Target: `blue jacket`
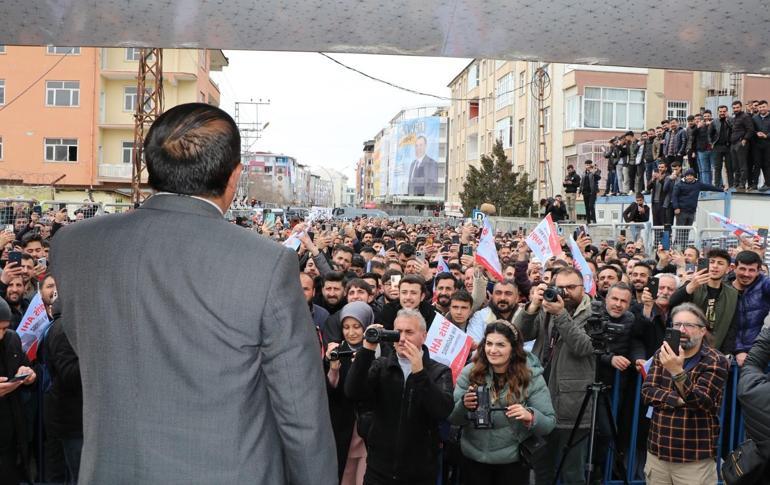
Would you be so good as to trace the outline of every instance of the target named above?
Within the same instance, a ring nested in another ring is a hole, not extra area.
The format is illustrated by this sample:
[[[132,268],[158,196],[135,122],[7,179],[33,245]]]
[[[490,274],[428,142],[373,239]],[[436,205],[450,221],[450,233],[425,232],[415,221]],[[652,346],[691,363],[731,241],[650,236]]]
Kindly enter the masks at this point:
[[[686,182],[684,179],[677,183],[674,187],[672,195],[672,205],[673,209],[679,209],[683,212],[688,213],[695,213],[697,208],[699,193],[702,191],[707,191],[722,192],[722,190],[712,185],[703,183],[697,180],[691,183]]]
[[[745,289],[740,296],[738,303],[737,310],[739,314],[736,322],[737,326],[735,340],[735,353],[746,352],[752,347],[763,326],[764,320],[770,311],[770,278],[764,275],[760,274],[754,282],[754,283]]]

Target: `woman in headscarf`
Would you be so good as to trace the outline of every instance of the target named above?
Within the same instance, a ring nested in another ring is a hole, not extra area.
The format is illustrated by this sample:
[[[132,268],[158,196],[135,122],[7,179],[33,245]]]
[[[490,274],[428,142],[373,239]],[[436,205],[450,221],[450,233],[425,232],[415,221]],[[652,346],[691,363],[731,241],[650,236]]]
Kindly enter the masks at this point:
[[[331,420],[336,442],[340,483],[344,485],[362,485],[366,466],[366,449],[361,434],[366,435],[359,418],[363,409],[362,405],[347,398],[344,392],[344,382],[355,352],[362,347],[366,328],[373,323],[374,315],[370,306],[366,303],[358,301],[349,303],[342,308],[340,317],[342,326],[343,340],[340,344],[333,342],[328,345],[326,355],[328,363],[327,382]]]

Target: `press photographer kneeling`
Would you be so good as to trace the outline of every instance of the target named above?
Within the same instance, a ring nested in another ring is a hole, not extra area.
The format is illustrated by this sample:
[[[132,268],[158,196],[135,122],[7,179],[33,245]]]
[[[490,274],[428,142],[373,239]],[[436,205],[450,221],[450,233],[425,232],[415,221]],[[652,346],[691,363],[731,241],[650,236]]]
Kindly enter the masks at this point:
[[[399,333],[399,339],[395,346],[395,353],[374,359],[378,337],[383,329],[381,325],[373,325],[366,330],[363,348],[358,350],[345,382],[345,393],[351,400],[372,402],[372,423],[367,435],[367,467],[364,481],[365,485],[434,485],[438,470],[439,439],[438,430],[440,421],[448,417],[453,407],[451,372],[449,368],[430,359],[428,349],[424,345],[426,337],[426,322],[418,310],[400,309],[395,320],[393,329]]]
[[[555,415],[541,365],[536,357],[523,349],[521,333],[513,324],[505,320],[498,320],[486,326],[485,333],[473,362],[464,368],[459,377],[454,393],[455,402],[454,409],[449,419],[451,423],[462,425],[461,448],[464,458],[462,469],[463,480],[466,485],[485,484],[525,485],[529,483],[529,469],[522,461],[522,443],[532,435],[545,436],[555,427]]]

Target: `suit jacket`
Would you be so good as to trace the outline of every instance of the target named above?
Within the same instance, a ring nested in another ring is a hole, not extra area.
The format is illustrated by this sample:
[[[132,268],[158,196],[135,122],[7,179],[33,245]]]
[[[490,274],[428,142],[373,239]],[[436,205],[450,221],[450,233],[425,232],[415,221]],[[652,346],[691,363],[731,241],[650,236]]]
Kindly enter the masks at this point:
[[[62,303],[62,321],[66,334],[79,357],[83,389],[84,445],[80,470],[80,483],[252,483],[279,484],[336,483],[337,477],[334,442],[325,398],[325,387],[312,318],[299,286],[297,257],[292,251],[224,220],[217,208],[203,200],[172,194],[154,196],[134,212],[91,219],[62,228],[52,242],[51,267]]]
[[[433,159],[425,155],[419,168],[417,166],[417,160],[413,161],[410,167],[408,189],[408,195],[418,195],[435,196],[444,195],[438,193],[439,186],[438,181],[438,163]]]

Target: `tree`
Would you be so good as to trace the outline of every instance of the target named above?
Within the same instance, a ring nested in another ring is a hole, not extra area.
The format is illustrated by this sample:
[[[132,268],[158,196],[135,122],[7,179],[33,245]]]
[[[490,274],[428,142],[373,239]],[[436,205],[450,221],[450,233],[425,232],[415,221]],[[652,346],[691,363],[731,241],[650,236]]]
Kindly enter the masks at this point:
[[[465,215],[469,216],[474,208],[478,208],[482,203],[487,202],[494,204],[497,210],[496,215],[501,216],[509,216],[528,217],[532,213],[536,214],[537,210],[533,198],[534,181],[529,181],[527,173],[520,174],[514,171],[512,165],[506,157],[501,141],[497,139],[491,155],[482,154],[480,161],[480,168],[470,166],[460,197]]]

